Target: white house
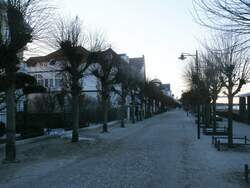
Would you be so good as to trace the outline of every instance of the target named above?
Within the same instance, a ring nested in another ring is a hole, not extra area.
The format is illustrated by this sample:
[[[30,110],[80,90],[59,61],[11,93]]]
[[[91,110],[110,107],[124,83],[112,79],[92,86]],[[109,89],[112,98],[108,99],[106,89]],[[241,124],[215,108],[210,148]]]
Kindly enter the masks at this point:
[[[61,92],[64,86],[62,70],[62,63],[66,60],[61,51],[59,50],[49,54],[45,56],[33,57],[29,58],[26,62],[26,72],[36,78],[38,83],[43,86],[48,90],[52,92]],[[98,92],[97,91],[98,81],[95,76],[90,74],[86,74],[83,78],[80,83],[83,89],[84,95],[94,100],[98,100],[97,99]],[[129,64],[141,75],[141,79],[145,80],[146,76],[145,69],[145,60],[144,56],[140,58],[130,58],[125,54],[120,54],[120,56],[124,62]],[[111,93],[111,101],[112,105],[117,107],[119,105],[118,100],[119,96],[115,95],[115,93]],[[87,51],[83,48],[81,48],[81,53],[87,53]],[[128,97],[127,102],[129,105],[130,101]],[[33,95],[35,94],[31,94],[31,99]]]
[[[64,85],[63,85],[62,64],[65,59],[60,51],[55,51],[45,56],[33,57],[29,58],[26,62],[22,63],[20,70],[35,77],[40,85],[44,86],[49,91],[54,93],[58,93],[62,91]],[[82,85],[84,95],[93,100],[97,100],[97,94],[98,96],[97,88],[98,82],[94,75],[86,75],[81,81],[81,87]],[[135,68],[143,80],[145,80],[145,63],[144,56],[140,58],[130,58],[125,54],[121,54],[120,57],[125,61],[123,62],[128,63]],[[118,102],[119,97],[113,93],[111,95],[111,101],[112,105],[118,107],[119,103]],[[17,103],[17,107],[18,111],[22,111],[24,108],[24,99]],[[6,114],[4,111],[0,115],[0,121],[6,123]],[[129,96],[127,99],[128,108],[127,112],[128,120],[130,117],[130,113],[129,106],[131,100]],[[38,94],[29,94],[28,98],[30,102],[35,97],[40,95]],[[82,49],[84,53],[84,49]]]

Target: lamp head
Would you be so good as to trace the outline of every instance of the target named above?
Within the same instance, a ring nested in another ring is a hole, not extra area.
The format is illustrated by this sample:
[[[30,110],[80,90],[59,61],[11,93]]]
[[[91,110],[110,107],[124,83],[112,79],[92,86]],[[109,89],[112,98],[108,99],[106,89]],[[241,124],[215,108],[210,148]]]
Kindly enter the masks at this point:
[[[186,56],[182,53],[180,57],[178,58],[181,60],[185,60],[186,58]]]

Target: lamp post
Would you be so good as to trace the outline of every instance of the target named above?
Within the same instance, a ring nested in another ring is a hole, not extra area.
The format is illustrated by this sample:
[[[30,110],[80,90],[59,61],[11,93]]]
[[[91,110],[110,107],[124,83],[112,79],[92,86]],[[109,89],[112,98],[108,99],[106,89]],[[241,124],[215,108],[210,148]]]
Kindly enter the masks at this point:
[[[194,57],[195,59],[195,64],[197,76],[197,79],[199,74],[199,67],[198,56],[198,52],[197,49],[195,54],[184,53],[183,52],[179,58],[180,60],[184,60],[188,57]],[[200,139],[200,100],[198,96],[197,112],[197,138]],[[197,89],[199,89],[199,79],[198,79],[197,80]],[[198,93],[199,95],[199,90]]]

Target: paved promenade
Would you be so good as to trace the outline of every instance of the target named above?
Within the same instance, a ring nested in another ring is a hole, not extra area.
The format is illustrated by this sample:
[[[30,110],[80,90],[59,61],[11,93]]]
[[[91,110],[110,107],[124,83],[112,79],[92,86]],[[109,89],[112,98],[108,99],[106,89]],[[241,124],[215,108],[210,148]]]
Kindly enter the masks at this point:
[[[73,144],[68,140],[64,138],[51,138],[40,142],[21,145],[18,148],[18,156],[21,163],[13,164],[0,164],[0,188],[25,188],[29,187],[36,188],[79,188],[163,188],[234,188],[247,187],[243,179],[243,167],[244,163],[250,163],[250,151],[232,151],[218,152],[211,144],[211,138],[202,135],[200,142],[196,138],[196,126],[192,117],[186,117],[186,114],[180,110],[175,110],[170,112],[165,113],[135,124],[130,124],[124,129],[117,127],[111,127],[110,133],[102,134],[96,130],[92,130],[81,132],[81,137],[89,139],[84,139],[79,143]],[[239,125],[240,129],[245,130],[237,134],[243,134],[247,129],[250,133],[250,128],[245,125]],[[3,158],[3,152],[1,149],[0,158]]]

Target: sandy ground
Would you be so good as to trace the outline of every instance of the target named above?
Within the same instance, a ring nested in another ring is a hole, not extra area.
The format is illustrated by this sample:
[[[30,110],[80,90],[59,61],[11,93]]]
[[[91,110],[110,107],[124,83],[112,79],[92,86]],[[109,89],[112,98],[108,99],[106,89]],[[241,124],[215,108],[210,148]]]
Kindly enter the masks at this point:
[[[211,137],[202,135],[201,140],[196,140],[196,127],[193,117],[187,117],[183,111],[179,110],[175,110],[132,125],[128,124],[126,128],[112,127],[109,133],[102,134],[97,130],[93,130],[81,132],[81,137],[91,139],[72,144],[68,139],[56,137],[40,142],[20,145],[17,152],[20,162],[15,164],[0,164],[0,188],[8,188],[24,188],[28,187],[39,188],[51,187],[56,188],[80,187],[93,188],[143,188],[199,188],[203,187],[226,188],[250,187],[244,182],[243,175],[243,165],[246,163],[250,164],[250,152],[249,148],[226,150],[219,152],[211,145]],[[240,136],[250,135],[250,126],[238,123],[235,123],[235,133]],[[0,148],[0,158],[3,158],[3,149]]]

